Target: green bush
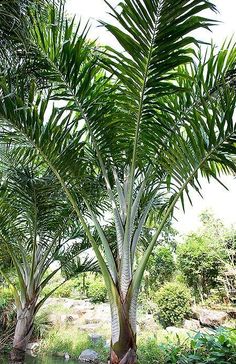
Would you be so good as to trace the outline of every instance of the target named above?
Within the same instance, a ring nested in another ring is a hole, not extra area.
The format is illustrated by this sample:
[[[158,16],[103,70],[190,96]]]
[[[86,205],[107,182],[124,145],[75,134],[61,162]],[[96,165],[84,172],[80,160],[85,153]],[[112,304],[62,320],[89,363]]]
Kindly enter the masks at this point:
[[[152,338],[151,338],[146,341],[142,342],[138,345],[138,356],[140,363],[159,364],[165,364],[165,357],[164,353],[161,349],[157,344],[156,339]]]
[[[209,294],[210,290],[216,287],[218,283],[218,277],[222,267],[222,261],[217,257],[223,255],[218,251],[219,247],[216,245],[214,249],[209,243],[207,239],[203,237],[196,234],[191,234],[187,239],[185,243],[180,245],[177,250],[177,261],[178,267],[184,276],[187,284],[194,289],[195,294],[198,298],[198,296],[202,299]]]
[[[73,294],[73,292],[75,288],[73,280],[70,280],[66,282],[55,291],[53,295],[55,297],[70,298]]]
[[[236,363],[236,330],[218,329],[218,330],[209,334],[198,333],[193,338],[182,341],[178,339],[177,342],[167,337],[165,342],[161,343],[155,338],[150,338],[139,343],[138,354],[141,363],[158,364],[221,364]]]
[[[190,312],[191,304],[191,297],[190,292],[188,288],[182,284],[174,282],[175,283],[168,283],[163,286],[157,293],[156,297],[156,301],[158,306],[158,314],[160,322],[164,327],[176,325],[174,326],[180,326],[183,322],[184,318],[186,318]]]
[[[154,250],[154,251],[150,257],[148,265],[147,270],[149,273],[149,280],[148,278],[149,284],[151,289],[154,290],[158,288],[163,284],[168,281],[170,281],[172,277],[175,270],[175,264],[172,252],[171,251],[168,247],[159,247]]]
[[[236,330],[231,330],[223,329],[222,328],[214,332],[210,335],[199,333],[191,340],[191,346],[190,351],[186,355],[182,354],[179,359],[179,363],[188,364],[195,364],[199,363],[206,364],[215,363],[219,364],[236,363]]]
[[[1,287],[0,290],[0,336],[6,332],[10,328],[15,324],[16,315],[16,311],[14,303],[14,299],[13,294],[11,289],[7,287]]]
[[[5,308],[8,304],[14,300],[13,294],[11,288],[5,287],[0,287],[0,311]]]
[[[92,302],[97,303],[101,302],[105,302],[107,298],[107,290],[104,283],[103,279],[100,277],[93,277],[87,284],[87,297],[91,299]]]

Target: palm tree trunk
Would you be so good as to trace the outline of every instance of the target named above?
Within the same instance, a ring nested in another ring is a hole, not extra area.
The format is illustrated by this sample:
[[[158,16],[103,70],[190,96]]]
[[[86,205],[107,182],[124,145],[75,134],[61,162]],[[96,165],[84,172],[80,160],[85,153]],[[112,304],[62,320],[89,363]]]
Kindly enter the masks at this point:
[[[34,317],[35,317],[35,304],[28,304],[27,306],[22,309],[18,310],[17,317],[17,321],[14,335],[13,346],[12,350],[10,354],[10,362],[13,363],[24,363],[24,361],[27,345],[28,344],[32,334]]]
[[[115,306],[111,306],[112,316],[112,337],[110,355],[110,364],[137,364],[137,356],[136,352],[137,348],[136,343],[136,330],[132,329],[133,325],[130,318],[130,306],[127,302],[123,303],[119,298],[119,303]]]

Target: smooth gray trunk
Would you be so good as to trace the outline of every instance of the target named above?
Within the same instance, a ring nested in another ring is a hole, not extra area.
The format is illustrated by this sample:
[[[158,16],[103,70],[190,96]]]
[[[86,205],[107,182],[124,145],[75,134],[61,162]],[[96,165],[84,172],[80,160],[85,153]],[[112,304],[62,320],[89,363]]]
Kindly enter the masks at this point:
[[[14,335],[13,346],[12,350],[10,354],[10,362],[13,363],[24,363],[25,356],[27,345],[28,344],[32,334],[33,328],[33,323],[35,315],[35,305],[33,304],[29,304],[24,308],[18,311],[17,316],[17,321]]]

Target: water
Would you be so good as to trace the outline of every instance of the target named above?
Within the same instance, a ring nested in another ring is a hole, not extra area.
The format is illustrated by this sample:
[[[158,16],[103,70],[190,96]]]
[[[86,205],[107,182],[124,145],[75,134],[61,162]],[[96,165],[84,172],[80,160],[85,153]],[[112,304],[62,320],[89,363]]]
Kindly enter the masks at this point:
[[[81,363],[77,360],[78,361],[72,360],[65,360],[60,358],[54,357],[44,357],[40,359],[41,358],[36,358],[28,356],[27,357],[25,361],[25,364],[79,364]],[[1,356],[0,359],[0,364],[8,364],[9,362],[7,357],[2,358]]]

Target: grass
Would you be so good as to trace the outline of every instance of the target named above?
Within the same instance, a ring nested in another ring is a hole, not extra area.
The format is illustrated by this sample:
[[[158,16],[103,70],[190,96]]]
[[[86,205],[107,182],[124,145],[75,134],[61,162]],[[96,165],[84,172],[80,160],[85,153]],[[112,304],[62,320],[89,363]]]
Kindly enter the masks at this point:
[[[106,362],[109,354],[109,349],[105,347],[105,342],[104,340],[96,344],[92,343],[87,333],[82,332],[77,328],[72,326],[68,327],[64,326],[52,327],[41,342],[40,353],[48,355],[55,355],[59,353],[68,353],[73,358],[78,358],[82,351],[89,348],[94,350],[99,353],[101,362]],[[166,363],[166,349],[169,342],[171,342],[172,347],[167,348],[171,350],[176,350],[177,347],[185,345],[186,342],[190,342],[187,335],[183,335],[177,336],[177,335],[168,333],[164,330],[159,330],[155,335],[146,332],[142,335],[139,335],[138,342],[138,355],[141,363],[158,364]],[[163,351],[162,345],[165,349]]]
[[[47,354],[55,355],[59,353],[68,353],[73,358],[78,358],[82,351],[89,348],[98,352],[100,357],[100,361],[106,361],[108,354],[108,349],[105,348],[104,341],[94,344],[89,338],[87,333],[81,332],[77,327],[68,327],[55,327],[49,331],[45,337],[41,342],[40,349],[40,353]]]

